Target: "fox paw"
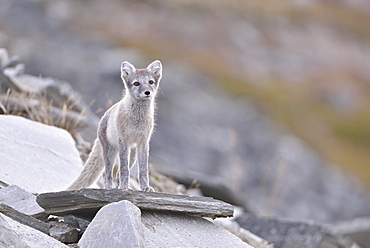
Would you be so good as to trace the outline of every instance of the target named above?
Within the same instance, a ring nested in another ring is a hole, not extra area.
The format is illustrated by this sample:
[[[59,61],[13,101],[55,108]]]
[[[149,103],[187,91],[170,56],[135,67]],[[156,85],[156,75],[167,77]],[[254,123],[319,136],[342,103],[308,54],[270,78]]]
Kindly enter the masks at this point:
[[[141,188],[142,191],[149,192],[155,192],[155,191],[152,187],[148,186],[148,187]]]

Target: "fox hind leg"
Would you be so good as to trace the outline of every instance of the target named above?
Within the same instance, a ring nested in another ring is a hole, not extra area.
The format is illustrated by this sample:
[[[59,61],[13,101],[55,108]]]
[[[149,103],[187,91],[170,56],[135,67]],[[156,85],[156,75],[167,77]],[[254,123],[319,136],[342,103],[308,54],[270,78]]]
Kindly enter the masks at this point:
[[[117,149],[113,146],[109,144],[105,144],[104,146],[103,144],[103,154],[105,166],[105,185],[104,183],[105,189],[112,189],[113,183],[113,167],[115,158],[117,154]]]

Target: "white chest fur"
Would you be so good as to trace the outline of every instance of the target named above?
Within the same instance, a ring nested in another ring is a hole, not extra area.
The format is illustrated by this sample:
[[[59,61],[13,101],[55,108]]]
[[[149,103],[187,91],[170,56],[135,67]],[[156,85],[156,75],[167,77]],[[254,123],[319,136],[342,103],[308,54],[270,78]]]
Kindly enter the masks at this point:
[[[119,147],[119,140],[122,140],[130,147],[136,146],[139,143],[148,142],[152,133],[154,124],[154,108],[153,104],[144,102],[143,104],[127,104],[123,98],[122,101],[117,103],[110,110],[107,128],[107,133],[108,139],[114,146]]]

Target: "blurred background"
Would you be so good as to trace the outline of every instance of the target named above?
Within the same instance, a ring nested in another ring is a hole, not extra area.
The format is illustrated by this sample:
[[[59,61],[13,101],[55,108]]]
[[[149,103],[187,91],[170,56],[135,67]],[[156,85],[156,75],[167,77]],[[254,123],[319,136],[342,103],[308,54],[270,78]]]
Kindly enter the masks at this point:
[[[162,60],[164,68],[158,102],[157,127],[151,143],[151,162],[156,169],[191,187],[200,187],[204,193],[241,206],[246,210],[254,213],[329,222],[370,215],[370,1],[366,0],[250,0],[207,0],[201,1],[161,0],[110,0],[106,1],[66,0],[47,1],[43,0],[0,0],[0,46],[8,49],[10,54],[19,55],[26,68],[26,73],[44,77],[51,76],[68,81],[99,117],[113,103],[120,99],[123,87],[119,72],[121,61],[128,60],[140,69],[156,59]],[[93,133],[83,135],[90,142],[95,138]]]

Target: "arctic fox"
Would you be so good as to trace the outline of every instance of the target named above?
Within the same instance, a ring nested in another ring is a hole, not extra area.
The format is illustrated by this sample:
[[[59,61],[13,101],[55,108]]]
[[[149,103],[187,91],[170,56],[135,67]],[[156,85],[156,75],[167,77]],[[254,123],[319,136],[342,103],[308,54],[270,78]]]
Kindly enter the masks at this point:
[[[149,143],[153,130],[154,124],[155,98],[162,75],[162,65],[160,61],[156,60],[149,65],[146,69],[136,69],[133,65],[126,61],[121,64],[121,75],[126,91],[125,96],[105,112],[99,123],[96,139],[91,152],[81,173],[77,179],[68,187],[68,190],[78,189],[89,186],[96,181],[103,170],[105,164],[105,181],[104,185],[106,189],[111,189],[113,185],[113,163],[118,153],[120,163],[118,188],[123,189],[128,189],[130,168],[138,161],[139,169],[139,182],[141,190],[146,191],[155,191],[149,184],[148,162],[149,152]]]

